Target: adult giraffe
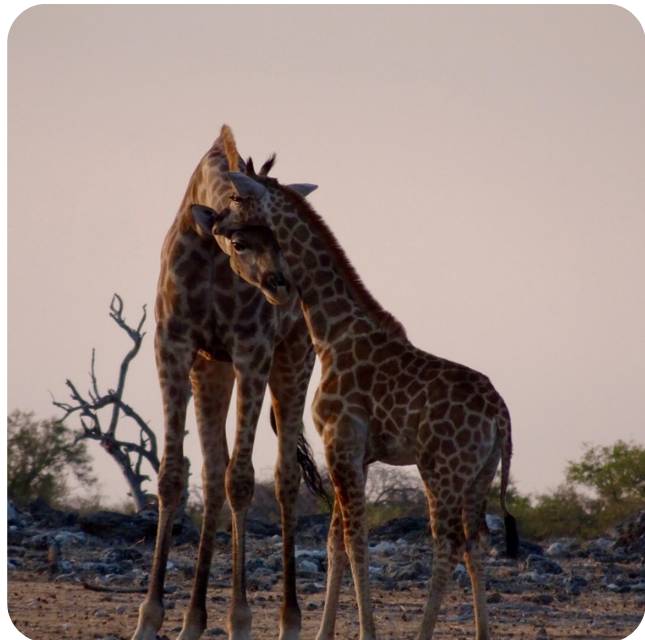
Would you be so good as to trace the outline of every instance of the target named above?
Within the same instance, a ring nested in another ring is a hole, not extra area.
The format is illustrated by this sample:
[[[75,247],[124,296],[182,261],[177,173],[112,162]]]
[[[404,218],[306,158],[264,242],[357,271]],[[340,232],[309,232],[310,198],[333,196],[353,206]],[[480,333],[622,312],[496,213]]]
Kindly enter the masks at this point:
[[[184,483],[183,445],[186,410],[192,387],[203,462],[204,514],[192,593],[179,638],[183,640],[197,640],[206,628],[206,593],[214,543],[215,521],[227,494],[233,515],[232,548],[233,554],[232,599],[228,620],[230,640],[249,640],[252,615],[246,599],[245,572],[245,518],[254,490],[254,472],[251,458],[257,421],[268,382],[272,397],[272,424],[278,436],[278,458],[275,471],[276,493],[280,505],[283,536],[283,597],[280,625],[280,640],[296,640],[300,632],[300,613],[296,593],[294,542],[295,516],[294,508],[300,481],[299,462],[308,485],[322,495],[322,485],[303,433],[302,414],[314,356],[302,315],[296,303],[279,309],[267,303],[261,293],[233,274],[228,265],[228,258],[194,222],[189,205],[197,200],[220,208],[234,191],[226,172],[247,169],[240,159],[230,127],[226,126],[194,170],[176,217],[163,243],[155,309],[157,322],[154,346],[163,403],[165,437],[164,452],[158,479],[159,509],[158,529],[147,594],[140,607],[138,623],[132,640],[154,640],[163,620],[163,588],[172,527]],[[225,423],[234,381],[237,385],[237,426],[232,454],[229,461]],[[312,185],[292,185],[305,196],[316,187]],[[274,163],[270,159],[259,172],[265,175]]]
[[[434,549],[431,584],[418,639],[431,639],[449,576],[458,556],[463,553],[472,586],[478,640],[490,639],[480,534],[485,525],[486,496],[501,458],[501,506],[504,511],[509,555],[517,554],[518,538],[514,520],[505,505],[512,447],[510,417],[505,403],[486,376],[467,367],[424,352],[409,343],[402,325],[371,296],[325,222],[298,193],[265,176],[253,177],[231,173],[238,194],[221,213],[200,205],[193,206],[194,218],[214,234],[220,247],[230,256],[233,269],[262,292],[272,304],[292,303],[291,291],[297,292],[315,349],[322,366],[322,376],[313,405],[314,422],[324,442],[327,463],[336,494],[328,544],[328,573],[324,612],[318,640],[332,640],[342,574],[349,557],[357,597],[361,640],[376,638],[369,592],[368,554],[364,491],[368,465],[376,460],[395,465],[416,464],[426,488]],[[281,281],[282,287],[266,286]]]

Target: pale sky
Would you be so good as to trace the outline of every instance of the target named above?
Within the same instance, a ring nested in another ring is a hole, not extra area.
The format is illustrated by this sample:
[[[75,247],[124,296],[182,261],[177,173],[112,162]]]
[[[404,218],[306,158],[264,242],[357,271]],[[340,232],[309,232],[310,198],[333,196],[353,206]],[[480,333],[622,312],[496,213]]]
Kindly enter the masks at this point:
[[[562,479],[566,461],[580,456],[583,441],[605,445],[619,438],[644,441],[645,328],[645,38],[637,20],[623,9],[607,6],[419,6],[413,7],[37,6],[18,17],[9,37],[8,409],[33,410],[39,418],[56,415],[48,393],[66,399],[65,377],[86,388],[91,348],[96,347],[99,382],[103,389],[116,385],[117,366],[130,343],[106,315],[113,291],[123,295],[129,320],[138,320],[142,303],[153,309],[162,240],[174,217],[193,168],[226,121],[233,127],[241,153],[263,159],[273,150],[279,154],[274,174],[285,182],[315,182],[321,186],[310,201],[331,226],[375,297],[402,321],[415,345],[488,373],[511,409],[515,449],[511,472],[522,492],[553,489]],[[129,374],[126,398],[162,435],[162,413],[152,349],[153,319],[150,312],[145,343]],[[107,501],[125,498],[125,484],[111,459],[94,445],[95,468]],[[270,476],[277,450],[264,405],[254,459],[258,477]],[[198,483],[201,460],[191,407],[186,450],[193,462],[193,483]],[[322,449],[307,407],[306,430],[320,461]]]

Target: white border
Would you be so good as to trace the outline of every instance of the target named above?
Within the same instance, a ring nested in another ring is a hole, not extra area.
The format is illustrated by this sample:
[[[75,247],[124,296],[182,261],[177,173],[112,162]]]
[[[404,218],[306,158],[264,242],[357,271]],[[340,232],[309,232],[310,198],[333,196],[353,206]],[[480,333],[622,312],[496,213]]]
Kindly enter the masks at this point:
[[[3,287],[3,294],[0,298],[0,324],[4,338],[0,343],[0,358],[5,364],[5,382],[0,391],[0,406],[5,417],[7,413],[7,305],[7,129],[7,46],[10,29],[18,17],[25,11],[39,5],[13,0],[0,3],[0,18],[5,36],[4,40],[2,72],[2,103],[1,108],[3,113],[5,148],[5,168],[0,179],[0,188],[4,204],[4,225],[0,237],[0,247],[3,259],[0,263]],[[8,598],[6,561],[7,557],[7,526],[6,519],[1,519],[0,530],[0,598],[5,599],[0,605],[0,628],[3,637],[24,639],[26,637],[16,629],[9,617],[7,607]],[[566,5],[610,5],[619,6],[632,14],[639,22],[643,30],[645,22],[645,3],[640,0],[629,0],[619,3],[570,1]],[[6,429],[3,428],[0,446],[0,468],[2,472],[2,479],[6,478]],[[473,0],[466,4],[493,4],[497,5],[538,4],[565,4],[554,2],[508,2],[503,0],[492,3]],[[628,640],[645,640],[645,615],[637,629],[628,636]],[[0,513],[6,513],[6,490],[2,489],[0,493]],[[180,4],[176,2],[151,2],[143,0],[136,4],[153,5]],[[89,2],[68,2],[65,4],[116,4],[105,2],[91,1]],[[235,4],[276,4],[262,0],[257,0],[253,2],[239,2]],[[290,0],[283,0],[282,4],[313,4],[313,2],[294,2]],[[352,4],[392,4],[384,2],[366,2],[358,0]],[[196,1],[190,4],[223,4]],[[323,2],[315,4],[345,4],[340,2]],[[428,4],[412,0],[409,4]],[[461,4],[454,2],[447,2],[441,4]]]

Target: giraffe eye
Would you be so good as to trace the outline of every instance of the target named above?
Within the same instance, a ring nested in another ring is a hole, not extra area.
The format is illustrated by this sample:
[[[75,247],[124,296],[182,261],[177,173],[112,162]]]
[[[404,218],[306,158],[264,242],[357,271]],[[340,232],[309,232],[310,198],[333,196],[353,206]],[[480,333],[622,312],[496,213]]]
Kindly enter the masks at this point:
[[[229,199],[233,202],[239,203],[243,201],[242,200],[240,196],[236,194],[232,194]]]
[[[248,247],[244,242],[238,240],[234,240],[233,239],[232,244],[234,248],[237,252],[241,252],[245,251]]]

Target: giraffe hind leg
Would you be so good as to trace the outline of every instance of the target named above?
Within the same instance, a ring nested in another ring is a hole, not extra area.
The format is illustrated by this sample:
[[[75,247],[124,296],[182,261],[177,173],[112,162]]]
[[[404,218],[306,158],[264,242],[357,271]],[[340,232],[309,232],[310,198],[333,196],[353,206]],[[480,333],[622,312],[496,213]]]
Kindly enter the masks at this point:
[[[500,455],[500,449],[496,446],[470,488],[467,492],[464,500],[463,519],[464,533],[467,541],[464,556],[465,564],[470,577],[472,588],[477,640],[489,640],[490,634],[486,594],[483,555],[483,546],[480,534],[485,525],[484,519],[485,515],[486,497],[498,466]]]
[[[422,622],[418,636],[418,640],[431,640],[436,625],[442,602],[454,568],[457,562],[458,552],[463,546],[463,528],[461,522],[461,505],[454,498],[449,504],[439,500],[428,475],[422,472],[427,498],[433,544],[432,575],[429,584],[428,599],[425,606]]]

